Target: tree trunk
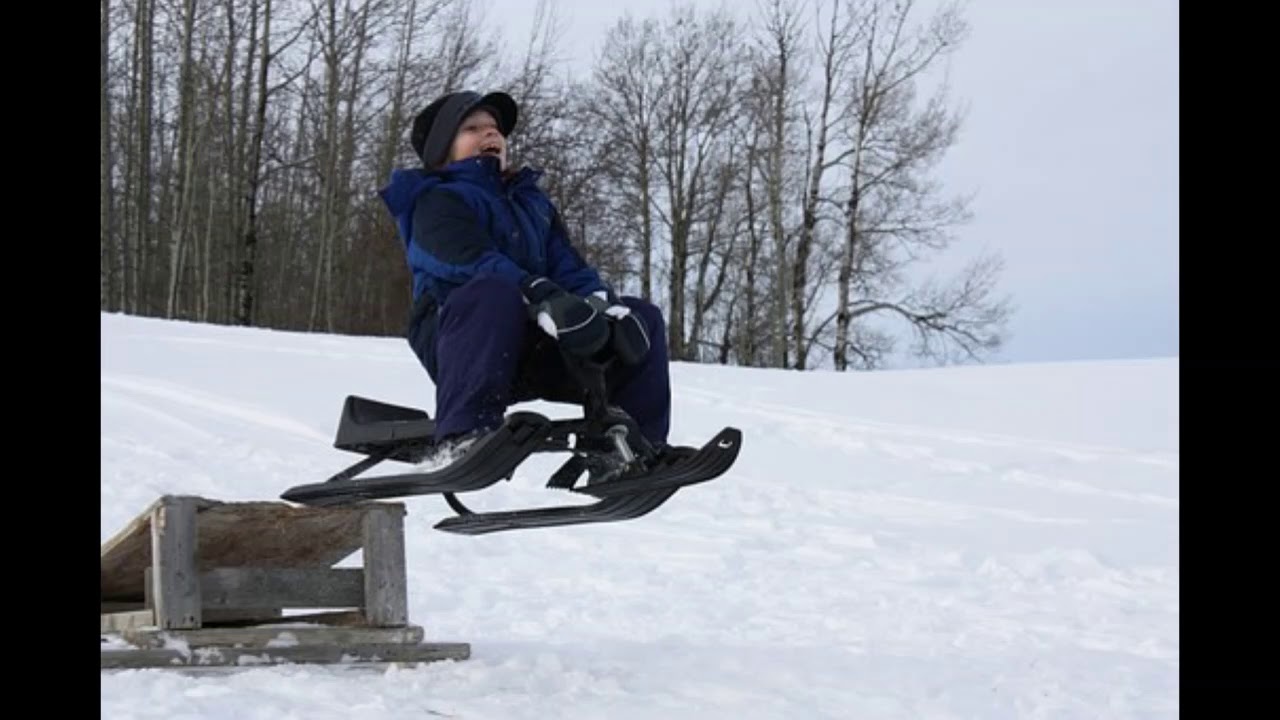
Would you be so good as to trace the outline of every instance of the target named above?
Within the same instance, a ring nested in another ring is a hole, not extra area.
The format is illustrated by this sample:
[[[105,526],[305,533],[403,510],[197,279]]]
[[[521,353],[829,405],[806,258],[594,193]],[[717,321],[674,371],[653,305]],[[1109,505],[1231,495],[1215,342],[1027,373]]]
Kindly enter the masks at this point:
[[[325,59],[324,119],[317,160],[320,168],[320,177],[317,239],[319,243],[312,272],[312,286],[307,331],[316,331],[326,302],[323,296],[331,289],[325,284],[335,229],[336,188],[339,160],[338,114],[341,75],[336,0],[327,0],[323,54]]]
[[[109,92],[109,71],[110,0],[101,0],[100,70],[100,284],[100,308],[114,310],[119,308],[115,304],[116,273],[114,266],[116,256],[112,224],[113,218],[111,143],[111,120]]]
[[[215,190],[218,181],[217,166],[210,161],[207,165],[207,185],[209,189],[203,246],[203,256],[200,269],[200,292],[198,312],[198,321],[207,323],[212,321],[214,312],[212,305],[212,277],[214,265],[214,246],[218,236],[215,232],[218,206]]]
[[[379,206],[370,225],[375,236],[367,252],[362,253],[364,264],[362,285],[367,294],[366,304],[372,312],[376,309],[376,333],[399,332],[403,306],[391,300],[406,297],[401,289],[411,281],[396,238],[398,232],[391,217]],[[440,9],[439,3],[430,3],[420,20],[417,0],[409,0],[403,18],[392,84],[391,106],[385,120],[376,169],[376,181],[380,186],[389,179],[404,137],[409,65],[419,25],[429,23]]]
[[[704,344],[703,333],[709,311],[714,307],[724,286],[728,262],[733,253],[736,234],[733,229],[727,232],[721,230],[726,223],[726,205],[734,186],[733,178],[737,176],[736,159],[731,146],[728,155],[719,171],[714,195],[709,209],[710,217],[707,223],[705,241],[699,255],[695,291],[695,302],[690,337],[696,349]],[[724,234],[727,245],[721,253],[721,261],[716,264],[715,277],[708,289],[708,276],[711,272],[712,260],[717,255],[719,237]]]
[[[814,156],[810,169],[808,186],[803,202],[800,234],[797,245],[792,287],[793,341],[796,352],[796,369],[806,369],[809,350],[805,320],[808,309],[806,298],[809,288],[809,262],[815,241],[817,214],[826,162],[826,154],[830,124],[828,120],[838,74],[842,72],[844,55],[839,44],[839,2],[833,2],[829,31],[822,49],[823,69],[823,86],[820,111],[817,121],[818,130]]]
[[[744,269],[745,283],[743,290],[746,296],[745,320],[741,323],[739,349],[739,361],[746,366],[756,366],[759,362],[758,340],[754,325],[757,314],[757,272],[761,242],[757,229],[758,223],[755,199],[753,194],[755,158],[757,151],[754,137],[748,149],[747,181],[744,185],[747,218],[748,250]]]
[[[788,338],[787,327],[788,291],[788,241],[782,213],[783,201],[783,152],[785,141],[785,93],[787,56],[784,52],[779,59],[780,63],[776,85],[773,89],[773,105],[770,117],[771,129],[768,166],[769,170],[766,187],[769,223],[776,255],[776,268],[778,275],[774,286],[776,293],[774,300],[772,366],[779,368],[788,367]]]
[[[841,254],[837,285],[836,337],[833,355],[835,370],[844,372],[848,369],[848,352],[852,315],[850,311],[850,299],[854,260],[858,242],[858,225],[856,221],[859,199],[857,183],[855,181],[845,211],[846,235]]]
[[[341,140],[334,191],[335,230],[329,248],[330,256],[326,259],[325,330],[330,334],[338,330],[335,321],[338,308],[349,299],[350,293],[338,291],[349,286],[345,261],[335,271],[335,248],[345,251],[349,245],[351,213],[351,189],[356,140],[356,127],[355,114],[362,82],[362,70],[369,41],[368,29],[370,5],[365,3],[359,13],[355,30],[356,38],[353,59],[349,61],[351,69],[344,100],[346,107],[340,133]],[[347,257],[347,253],[343,252],[340,257]]]
[[[169,267],[165,317],[174,318],[177,314],[179,289],[182,277],[192,206],[196,140],[195,123],[195,72],[193,66],[193,53],[196,0],[184,0],[181,46],[182,57],[179,75],[179,104],[177,137],[175,147],[178,158],[177,179],[178,187],[173,196],[173,206],[171,214]]]
[[[641,298],[652,299],[652,285],[653,227],[652,206],[655,201],[651,173],[652,154],[648,129],[644,127],[641,131],[641,142],[637,161],[639,173],[639,185],[637,189],[639,194],[642,225],[641,229],[640,248],[641,259],[640,288]]]
[[[247,177],[247,193],[245,205],[245,220],[240,265],[236,278],[238,301],[235,314],[235,323],[239,325],[252,325],[255,321],[256,260],[258,237],[258,198],[261,176],[261,152],[265,131],[268,94],[267,80],[271,57],[270,40],[271,0],[264,0],[262,19],[263,26],[260,57],[258,65],[257,104],[247,167],[241,166]],[[257,22],[257,0],[252,5],[250,37],[252,41]]]
[[[242,231],[244,194],[243,146],[246,137],[238,131],[237,118],[246,115],[248,102],[244,96],[251,84],[252,59],[256,52],[256,39],[252,34],[257,27],[251,27],[247,47],[246,76],[238,86],[236,81],[235,61],[241,29],[237,22],[238,11],[235,0],[225,0],[227,31],[224,63],[222,117],[225,208],[225,216],[221,220],[221,231],[217,235],[222,251],[216,274],[211,267],[208,271],[220,289],[217,312],[212,316],[234,322],[236,317],[235,306],[237,301],[236,260]],[[257,6],[254,0],[250,12],[250,22],[256,26]],[[241,94],[240,103],[236,102],[238,88]]]
[[[135,99],[137,120],[135,141],[136,165],[134,192],[135,223],[129,268],[132,277],[128,285],[129,295],[127,303],[128,312],[135,314],[144,308],[145,297],[144,286],[147,278],[146,257],[150,247],[152,182],[151,163],[153,72],[152,54],[154,6],[153,0],[137,0],[136,13],[135,51],[138,91]]]

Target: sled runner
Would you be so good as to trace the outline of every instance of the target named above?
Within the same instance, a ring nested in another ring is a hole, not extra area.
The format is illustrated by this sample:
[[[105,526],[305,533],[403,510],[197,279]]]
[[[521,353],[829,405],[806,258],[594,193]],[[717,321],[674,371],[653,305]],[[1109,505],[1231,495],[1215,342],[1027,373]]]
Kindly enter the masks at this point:
[[[510,412],[500,427],[477,440],[449,462],[433,470],[374,476],[361,475],[385,460],[419,465],[443,453],[434,442],[434,423],[425,411],[352,395],[344,401],[334,446],[366,457],[322,482],[296,486],[282,493],[282,499],[311,506],[328,506],[404,496],[440,494],[458,515],[439,521],[434,528],[452,533],[474,535],[509,530],[627,520],[643,516],[663,504],[681,488],[715,479],[725,473],[736,461],[743,437],[738,429],[727,426],[700,448],[674,446],[652,447],[623,410],[605,403],[605,365],[582,363],[570,368],[583,388],[583,417],[553,420],[535,412]],[[548,480],[545,486],[596,498],[592,503],[490,512],[473,512],[456,497],[512,478],[519,465],[535,453],[564,452],[570,456]]]

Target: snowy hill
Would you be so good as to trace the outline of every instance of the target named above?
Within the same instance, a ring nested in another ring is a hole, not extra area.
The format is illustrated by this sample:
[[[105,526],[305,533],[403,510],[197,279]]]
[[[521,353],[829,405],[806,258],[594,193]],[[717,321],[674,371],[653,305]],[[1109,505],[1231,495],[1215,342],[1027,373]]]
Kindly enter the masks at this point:
[[[651,515],[629,522],[462,537],[431,528],[451,511],[438,496],[405,499],[410,616],[431,641],[472,643],[471,659],[375,673],[311,666],[254,669],[219,675],[184,675],[161,670],[102,673],[103,718],[699,718],[1172,718],[1178,716],[1179,626],[1178,360],[1153,359],[840,374],[674,364],[673,442],[698,445],[728,424],[744,430],[744,446],[736,467],[719,480],[683,490]],[[286,487],[324,479],[359,458],[331,447],[338,412],[347,393],[433,410],[433,387],[403,341],[210,326],[104,314],[101,321],[101,516],[103,541],[163,493],[195,494],[221,500],[275,500]],[[528,460],[512,481],[464,498],[476,509],[500,509],[565,502],[541,487],[558,455]],[[574,409],[533,402],[522,407],[562,418]]]

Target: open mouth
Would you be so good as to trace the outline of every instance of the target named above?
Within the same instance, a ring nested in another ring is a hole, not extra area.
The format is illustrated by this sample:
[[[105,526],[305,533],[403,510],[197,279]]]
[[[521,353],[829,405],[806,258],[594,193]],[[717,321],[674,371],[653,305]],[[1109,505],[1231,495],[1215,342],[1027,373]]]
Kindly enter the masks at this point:
[[[500,156],[503,148],[498,144],[488,144],[480,148],[481,155]]]

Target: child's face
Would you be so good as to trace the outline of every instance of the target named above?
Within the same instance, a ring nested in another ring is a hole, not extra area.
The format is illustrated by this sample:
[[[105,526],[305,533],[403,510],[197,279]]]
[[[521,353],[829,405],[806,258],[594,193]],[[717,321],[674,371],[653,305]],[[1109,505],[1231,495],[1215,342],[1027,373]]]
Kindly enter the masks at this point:
[[[452,162],[479,155],[492,155],[499,158],[501,170],[505,170],[507,166],[507,153],[506,140],[499,130],[495,119],[487,110],[479,109],[469,114],[462,122],[454,138],[448,162]]]

